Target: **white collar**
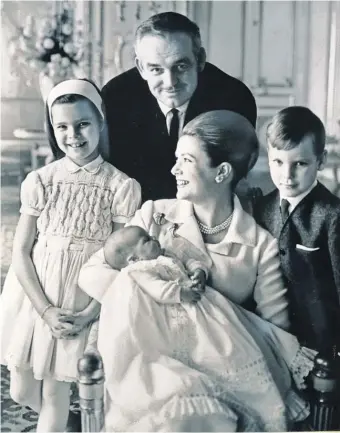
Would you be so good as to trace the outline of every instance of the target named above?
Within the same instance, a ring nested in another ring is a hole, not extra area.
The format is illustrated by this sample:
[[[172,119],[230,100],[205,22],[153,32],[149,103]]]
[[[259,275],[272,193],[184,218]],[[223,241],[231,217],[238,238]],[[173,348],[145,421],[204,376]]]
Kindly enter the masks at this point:
[[[256,244],[257,225],[252,217],[244,211],[238,198],[235,194],[233,197],[234,207],[233,216],[227,233],[224,239],[218,244],[211,244],[216,248],[220,247],[225,248],[226,244],[236,243],[249,246],[255,246]],[[193,205],[191,202],[184,200],[174,200],[173,204],[168,208],[165,214],[165,219],[174,223],[181,224],[177,232],[177,233],[190,240],[195,244],[195,238],[202,238],[194,213]]]
[[[98,172],[99,170],[101,165],[104,161],[101,155],[98,155],[94,160],[83,166],[78,166],[76,163],[66,156],[65,155],[64,161],[66,169],[71,173],[75,173],[80,170],[82,170],[86,172],[94,174]]]
[[[171,108],[162,103],[161,101],[157,100],[157,102],[161,110],[165,117],[167,116],[167,114],[174,108]],[[178,114],[182,115],[185,114],[190,101],[189,99],[188,101],[179,107],[175,107],[180,113]]]
[[[282,199],[286,199],[289,203],[289,213],[291,213],[297,206],[314,188],[317,184],[317,180],[316,179],[309,189],[299,195],[295,197],[285,197],[280,195],[280,205],[282,200]]]

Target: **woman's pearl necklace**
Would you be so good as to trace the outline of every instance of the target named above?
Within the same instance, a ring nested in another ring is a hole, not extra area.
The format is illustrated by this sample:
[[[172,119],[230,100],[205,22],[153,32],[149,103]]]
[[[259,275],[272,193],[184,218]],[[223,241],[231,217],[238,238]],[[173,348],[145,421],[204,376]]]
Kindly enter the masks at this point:
[[[228,218],[224,221],[218,225],[211,227],[207,226],[202,223],[198,221],[197,221],[200,231],[204,234],[213,235],[221,232],[229,227],[233,216],[233,211]]]

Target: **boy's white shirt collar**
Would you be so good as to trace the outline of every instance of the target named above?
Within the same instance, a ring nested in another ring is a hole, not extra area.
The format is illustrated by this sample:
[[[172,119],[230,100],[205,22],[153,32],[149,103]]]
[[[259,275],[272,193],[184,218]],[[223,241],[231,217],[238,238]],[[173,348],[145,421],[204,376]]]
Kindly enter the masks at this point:
[[[101,155],[98,155],[97,158],[87,164],[83,166],[79,166],[72,161],[71,159],[66,156],[65,157],[65,165],[67,169],[70,173],[75,173],[80,170],[82,170],[86,172],[94,174],[99,171],[100,166],[104,161]]]
[[[317,180],[316,178],[314,182],[311,186],[311,187],[304,192],[299,195],[295,197],[285,197],[280,194],[280,204],[281,206],[281,201],[284,199],[288,201],[290,205],[289,206],[289,213],[291,213],[297,206],[314,188],[317,184]]]

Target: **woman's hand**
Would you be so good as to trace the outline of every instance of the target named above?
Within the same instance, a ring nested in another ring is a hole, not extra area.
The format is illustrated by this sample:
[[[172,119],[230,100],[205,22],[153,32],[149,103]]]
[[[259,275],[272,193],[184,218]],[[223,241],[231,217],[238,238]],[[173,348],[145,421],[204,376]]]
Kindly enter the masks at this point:
[[[205,289],[206,281],[206,275],[203,269],[196,269],[190,277],[193,284],[193,286],[191,286],[201,293],[204,293]]]
[[[186,302],[195,303],[199,301],[201,297],[205,290],[205,273],[201,269],[197,269],[193,274],[190,279],[179,283],[181,287],[180,294],[180,302]]]
[[[194,303],[198,302],[201,298],[201,293],[193,287],[192,283],[190,280],[189,285],[184,284],[181,284],[180,297],[180,301],[184,303]]]

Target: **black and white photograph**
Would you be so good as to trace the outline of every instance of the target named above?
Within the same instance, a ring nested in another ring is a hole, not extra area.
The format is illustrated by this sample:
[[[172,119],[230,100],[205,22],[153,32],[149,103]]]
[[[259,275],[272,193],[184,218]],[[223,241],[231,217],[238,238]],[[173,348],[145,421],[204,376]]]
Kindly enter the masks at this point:
[[[249,432],[340,431],[340,1],[316,0],[30,0],[1,0],[1,260],[0,325],[1,409],[0,430],[4,432]]]

